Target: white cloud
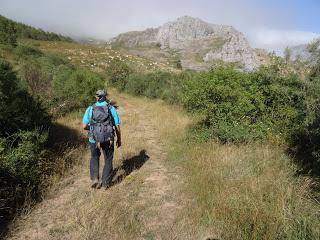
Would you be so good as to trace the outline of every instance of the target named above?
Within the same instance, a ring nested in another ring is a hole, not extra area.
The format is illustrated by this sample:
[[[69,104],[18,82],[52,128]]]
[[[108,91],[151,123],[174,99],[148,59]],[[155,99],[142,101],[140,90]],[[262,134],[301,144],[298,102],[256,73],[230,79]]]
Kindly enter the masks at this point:
[[[260,29],[255,31],[249,31],[248,36],[249,40],[253,47],[264,48],[278,53],[282,53],[283,49],[288,46],[294,46],[303,44],[307,44],[315,39],[320,37],[319,33],[301,31],[287,30],[265,29]]]

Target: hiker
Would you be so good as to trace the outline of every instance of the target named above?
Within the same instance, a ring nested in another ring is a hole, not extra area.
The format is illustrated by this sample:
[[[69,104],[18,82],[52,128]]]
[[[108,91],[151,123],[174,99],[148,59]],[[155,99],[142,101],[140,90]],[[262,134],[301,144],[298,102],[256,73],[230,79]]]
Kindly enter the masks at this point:
[[[82,125],[83,129],[88,131],[89,144],[91,152],[90,167],[91,188],[99,188],[103,187],[106,189],[111,186],[113,169],[114,139],[116,132],[116,145],[119,149],[121,145],[120,117],[115,108],[106,98],[107,94],[104,90],[98,90],[95,95],[96,99],[96,103],[86,109],[85,113],[82,120]],[[99,178],[99,163],[101,152],[103,153],[105,163],[102,174],[102,178]]]

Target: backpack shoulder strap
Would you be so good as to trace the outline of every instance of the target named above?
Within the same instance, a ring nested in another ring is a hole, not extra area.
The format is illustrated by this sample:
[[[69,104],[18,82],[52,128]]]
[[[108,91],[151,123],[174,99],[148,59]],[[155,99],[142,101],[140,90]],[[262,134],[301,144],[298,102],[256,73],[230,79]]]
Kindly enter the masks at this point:
[[[111,123],[112,121],[113,126],[115,126],[115,123],[114,118],[111,111],[112,107],[114,107],[111,103],[107,103],[109,115],[110,115]]]
[[[96,107],[96,104],[95,103],[91,105],[91,121],[93,121],[93,112]]]

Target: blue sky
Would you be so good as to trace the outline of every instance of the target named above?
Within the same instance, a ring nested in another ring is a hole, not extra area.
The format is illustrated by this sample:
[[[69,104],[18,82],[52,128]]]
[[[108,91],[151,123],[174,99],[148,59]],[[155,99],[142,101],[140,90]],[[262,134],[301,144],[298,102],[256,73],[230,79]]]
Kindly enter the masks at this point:
[[[262,5],[260,7],[266,7],[272,9],[278,8],[282,10],[290,13],[293,17],[293,26],[298,30],[317,32],[320,32],[320,22],[319,18],[320,10],[320,0],[270,0],[268,1],[265,0],[261,1],[255,1]]]
[[[100,39],[107,39],[127,30],[142,30],[148,27],[156,27],[183,15],[198,17],[208,22],[213,23],[231,25],[245,33],[253,47],[261,47],[278,50],[285,46],[306,43],[317,37],[320,32],[320,22],[319,18],[320,8],[320,0],[212,0],[27,0],[0,0],[0,14],[19,21],[50,31],[54,31],[74,37],[94,37]]]

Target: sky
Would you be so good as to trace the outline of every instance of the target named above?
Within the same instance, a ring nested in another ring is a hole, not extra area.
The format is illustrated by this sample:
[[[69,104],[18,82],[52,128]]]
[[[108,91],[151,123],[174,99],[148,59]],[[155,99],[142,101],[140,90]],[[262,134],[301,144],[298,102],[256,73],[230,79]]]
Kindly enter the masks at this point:
[[[120,33],[132,30],[143,30],[148,27],[156,27],[182,16],[187,15],[200,18],[210,23],[231,25],[245,34],[253,47],[265,48],[278,51],[287,46],[305,44],[320,36],[320,22],[318,18],[320,11],[320,0],[160,0],[35,0],[0,0],[0,14],[17,21],[49,31],[56,32],[76,38],[89,37],[106,40]]]

